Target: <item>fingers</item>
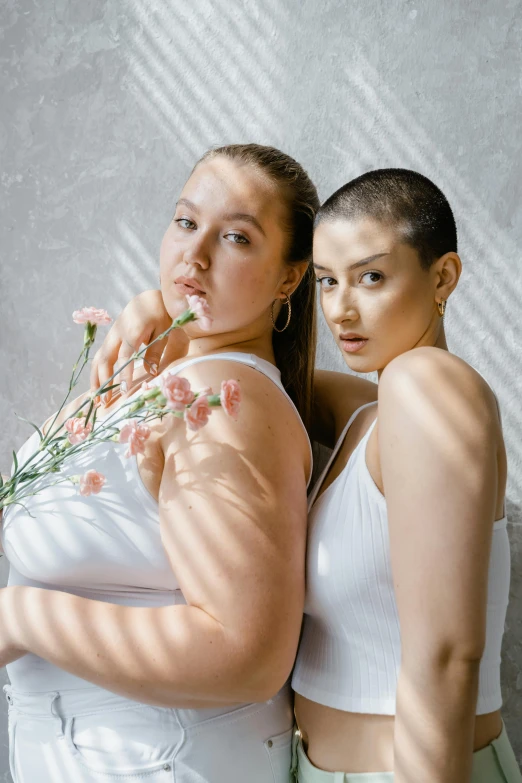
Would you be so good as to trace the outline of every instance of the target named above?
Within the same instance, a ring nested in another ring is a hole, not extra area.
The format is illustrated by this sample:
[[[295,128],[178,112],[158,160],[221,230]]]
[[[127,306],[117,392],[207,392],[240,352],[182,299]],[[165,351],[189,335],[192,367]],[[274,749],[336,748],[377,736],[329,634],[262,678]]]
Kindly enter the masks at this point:
[[[163,353],[168,341],[168,337],[153,344],[145,353],[143,358],[145,369],[153,376],[157,375],[160,364],[162,359]]]
[[[98,389],[106,384],[113,371],[112,369],[117,356],[117,352],[107,350],[109,346],[104,344],[97,352],[93,358],[91,367],[90,378],[90,393],[94,394]],[[110,401],[111,392],[107,392],[108,397],[101,401],[106,402]]]
[[[99,350],[93,357],[91,362],[90,375],[90,393],[92,394],[98,389],[100,385],[99,380]]]
[[[122,334],[123,328],[118,319],[112,326],[103,343],[93,358],[90,375],[90,388],[91,394],[102,386],[122,383],[124,387],[119,390],[124,394],[126,389],[130,388],[133,378],[134,362],[131,363],[108,384],[110,377],[130,359],[139,348],[143,341],[143,334],[131,335],[131,339],[125,339]],[[101,400],[104,405],[110,403],[115,389],[104,393]]]
[[[113,374],[115,367],[115,359],[112,358],[110,354],[105,353],[102,348],[95,356],[96,364],[97,377],[93,386],[92,379],[93,374],[91,371],[91,395],[99,388],[107,385],[109,379]],[[103,404],[108,404],[112,397],[112,390],[101,394],[101,400]]]
[[[111,329],[100,348],[95,355],[92,362],[90,376],[90,390],[91,394],[101,387],[107,385],[112,385],[119,382],[118,376],[108,384],[110,378],[127,359],[131,357],[134,351],[131,345],[122,339],[115,324]],[[105,392],[102,396],[102,403],[107,404],[111,401],[114,390]],[[126,381],[129,385],[129,368],[126,368]],[[132,364],[130,367],[130,382],[132,382]]]
[[[140,348],[141,342],[135,347],[125,340],[121,343],[114,371],[119,371],[113,382],[120,384],[120,392],[124,397],[132,386],[135,362],[131,360],[136,351]],[[120,371],[118,370],[123,367]]]

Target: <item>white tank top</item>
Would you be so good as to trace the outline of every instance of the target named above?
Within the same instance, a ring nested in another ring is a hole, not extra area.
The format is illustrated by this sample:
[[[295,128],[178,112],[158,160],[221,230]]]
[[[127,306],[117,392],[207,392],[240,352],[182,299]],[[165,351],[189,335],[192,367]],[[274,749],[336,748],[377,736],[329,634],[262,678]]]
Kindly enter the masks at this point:
[[[353,414],[337,443],[329,462],[310,496],[307,565],[307,593],[303,631],[291,685],[295,691],[312,701],[348,712],[394,715],[401,654],[400,629],[392,576],[386,501],[371,477],[366,464],[366,446],[375,422],[370,427],[351,455],[345,467],[314,504],[316,496],[353,420],[366,405]],[[500,654],[509,594],[510,570],[510,549],[505,517],[494,524],[489,569],[486,640],[485,650],[481,662],[477,714],[483,714],[499,709],[502,703],[500,685]]]
[[[124,605],[153,607],[185,603],[184,599],[161,542],[158,503],[142,483],[136,457],[126,458],[124,448],[112,441],[95,445],[65,464],[61,475],[79,474],[94,467],[105,475],[106,481],[101,494],[81,497],[76,487],[67,482],[52,487],[53,477],[44,477],[35,487],[39,494],[24,501],[33,518],[21,506],[11,506],[5,511],[2,532],[3,549],[10,563],[9,585],[26,585],[59,590],[87,598]],[[27,654],[8,666],[7,670],[12,686],[24,691],[44,691],[92,686],[86,681],[71,674],[32,654]],[[189,366],[203,361],[220,359],[249,365],[271,379],[290,400],[282,385],[279,370],[268,362],[250,354],[231,352],[188,359],[171,369],[178,374]],[[39,443],[36,431],[23,445],[17,454],[19,465],[23,463]]]

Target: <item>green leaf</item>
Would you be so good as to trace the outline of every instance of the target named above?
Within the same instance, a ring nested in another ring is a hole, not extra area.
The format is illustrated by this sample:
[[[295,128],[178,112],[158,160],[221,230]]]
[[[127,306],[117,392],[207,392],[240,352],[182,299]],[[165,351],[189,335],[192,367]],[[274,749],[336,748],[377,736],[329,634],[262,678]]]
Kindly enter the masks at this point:
[[[41,441],[45,439],[44,438],[43,434],[38,426],[29,420],[15,413],[15,414],[19,420],[23,421],[33,427],[38,433]]]
[[[86,423],[88,423],[92,412],[94,408],[94,403],[95,402],[91,401],[86,417]]]
[[[107,387],[102,387],[102,393],[104,393],[116,388],[119,388],[120,384],[118,383],[114,384],[113,384]]]
[[[17,456],[14,450],[13,449],[12,455],[13,454],[14,469],[13,473],[17,474],[16,473],[18,470],[18,461]]]

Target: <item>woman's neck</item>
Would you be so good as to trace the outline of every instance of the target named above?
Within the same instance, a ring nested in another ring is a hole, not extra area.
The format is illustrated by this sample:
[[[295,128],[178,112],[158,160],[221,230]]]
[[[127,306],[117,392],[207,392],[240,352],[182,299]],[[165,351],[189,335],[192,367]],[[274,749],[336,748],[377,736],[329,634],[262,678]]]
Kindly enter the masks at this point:
[[[260,335],[253,337],[242,338],[240,335],[222,334],[197,337],[190,340],[188,350],[186,356],[188,358],[224,352],[233,352],[250,353],[275,365],[276,363],[272,343],[271,335]]]
[[[448,347],[443,323],[441,323],[439,328],[436,333],[435,333],[430,336],[427,335],[414,346],[414,348],[421,347],[434,347],[448,351]],[[385,368],[378,370],[378,379],[380,379],[381,375]]]

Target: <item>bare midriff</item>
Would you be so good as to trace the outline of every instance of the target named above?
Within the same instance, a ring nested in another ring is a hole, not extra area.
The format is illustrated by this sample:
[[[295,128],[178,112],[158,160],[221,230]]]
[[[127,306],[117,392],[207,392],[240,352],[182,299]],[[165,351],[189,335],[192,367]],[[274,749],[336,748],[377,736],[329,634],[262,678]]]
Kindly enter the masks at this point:
[[[295,712],[304,747],[311,762],[320,769],[331,772],[359,773],[366,772],[385,772],[393,769],[394,716],[346,712],[325,706],[309,700],[299,694],[295,694]],[[477,716],[475,726],[474,750],[480,750],[500,735],[502,728],[500,711]]]

